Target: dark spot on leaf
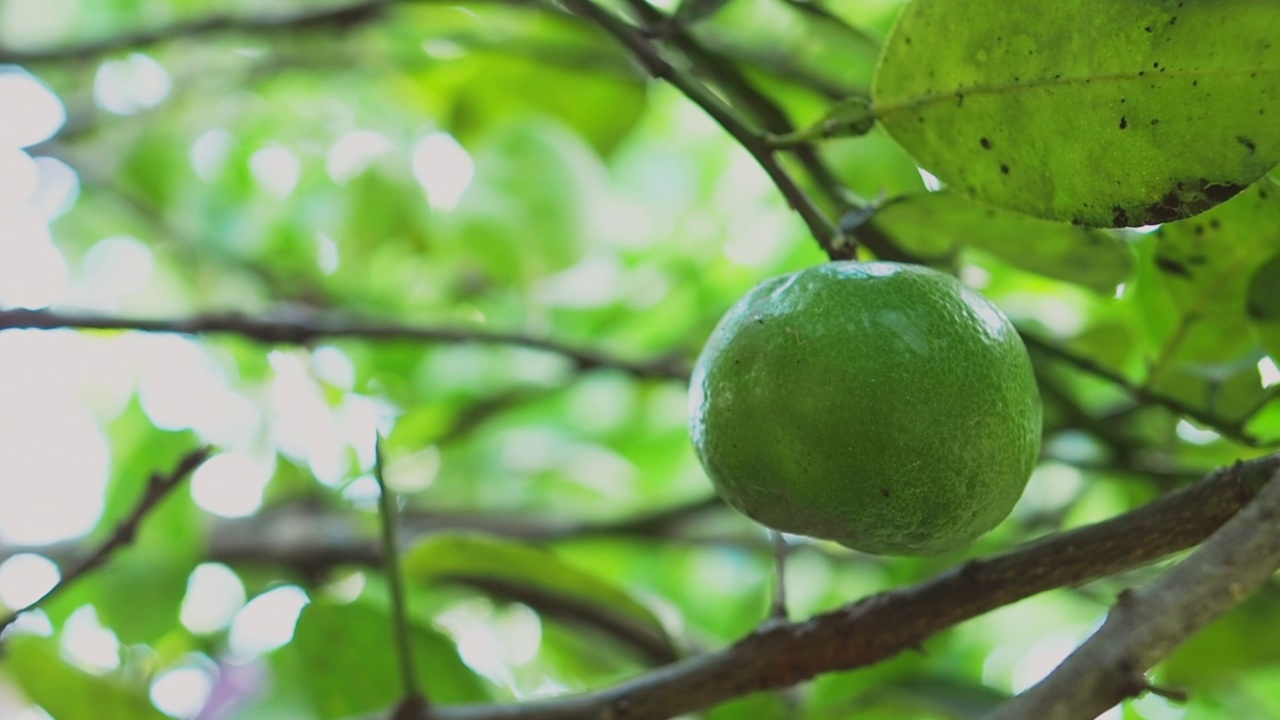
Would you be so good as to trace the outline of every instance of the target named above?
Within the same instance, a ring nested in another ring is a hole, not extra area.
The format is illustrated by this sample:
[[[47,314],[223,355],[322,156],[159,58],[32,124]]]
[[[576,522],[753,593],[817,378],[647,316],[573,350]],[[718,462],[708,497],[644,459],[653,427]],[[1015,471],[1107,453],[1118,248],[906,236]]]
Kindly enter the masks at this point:
[[[1000,169],[1002,173],[1007,175],[1010,173],[1010,169],[1008,165],[1006,164],[1001,164]]]
[[[1152,65],[1153,69],[1158,69],[1159,67],[1159,62],[1157,61],[1152,63],[1154,64]]]
[[[1171,258],[1156,256],[1155,263],[1159,269],[1169,274],[1178,275],[1189,279],[1193,278],[1191,274],[1183,264]]]
[[[990,150],[992,146],[991,141],[985,137],[981,137],[980,140],[980,145],[985,149]]]
[[[1152,126],[1160,124],[1158,123],[1161,121],[1157,118],[1153,118],[1150,122]]]
[[[1127,211],[1122,207],[1116,206],[1113,209],[1113,215],[1112,222],[1114,227],[1123,227],[1131,225],[1129,224]]]
[[[957,107],[962,107],[964,103],[965,98],[964,94],[960,92],[956,92],[955,94],[957,105]]]
[[[1198,223],[1193,226],[1193,233],[1198,236],[1203,235],[1204,233],[1204,226]]]
[[[1123,130],[1127,128],[1128,125],[1126,116],[1122,116],[1119,123],[1119,129]]]
[[[1161,199],[1146,206],[1126,208],[1125,219],[1132,225],[1158,224],[1192,216],[1208,209],[1229,199],[1244,189],[1243,185],[1230,182],[1217,183],[1203,178],[1197,178],[1177,182]]]
[[[1210,227],[1216,230],[1220,229],[1221,225],[1220,221],[1216,218],[1212,218],[1209,222]]]
[[[891,490],[887,487],[883,487],[879,489],[881,494],[884,498],[890,498],[892,494]]]
[[[1149,33],[1153,32],[1153,27],[1149,25],[1144,27],[1145,32]]]
[[[1169,25],[1176,25],[1177,19],[1178,21],[1178,15],[1177,17],[1176,15],[1171,17],[1169,21]]]
[[[1245,147],[1250,154],[1254,154],[1256,151],[1256,143],[1246,136],[1237,136],[1236,140]]]
[[[1192,84],[1194,88],[1198,86],[1198,80],[1193,80]]]

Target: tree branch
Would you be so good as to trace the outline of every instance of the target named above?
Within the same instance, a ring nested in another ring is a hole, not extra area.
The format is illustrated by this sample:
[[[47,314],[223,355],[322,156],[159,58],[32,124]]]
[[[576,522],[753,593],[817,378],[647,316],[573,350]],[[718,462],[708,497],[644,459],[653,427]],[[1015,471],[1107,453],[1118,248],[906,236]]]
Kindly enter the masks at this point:
[[[890,590],[802,622],[770,622],[730,647],[675,663],[603,690],[508,705],[437,707],[417,720],[597,720],[605,716],[633,720],[660,720],[710,707],[726,700],[759,691],[786,687],[826,672],[863,667],[890,658],[963,621],[1049,589],[1075,585],[1155,561],[1201,542],[1245,506],[1280,468],[1280,455],[1272,455],[1215,472],[1199,483],[1114,519],[1034,541],[1004,554],[967,562],[923,583]]]
[[[177,319],[148,319],[38,310],[0,310],[0,331],[8,329],[66,329],[131,330],[140,332],[194,335],[224,334],[237,335],[260,343],[306,345],[326,338],[354,338],[369,341],[438,342],[513,345],[554,353],[572,360],[579,370],[603,368],[617,369],[639,377],[687,381],[689,374],[687,366],[671,357],[660,358],[646,362],[629,361],[535,336],[470,328],[415,326],[327,315],[295,313],[270,317],[249,316],[238,313],[212,313]]]
[[[678,69],[662,57],[651,41],[636,29],[588,0],[563,0],[563,4],[572,12],[598,25],[620,42],[653,77],[667,81],[700,107],[738,141],[766,172],[790,205],[801,217],[817,241],[830,257],[852,258],[854,247],[850,241],[799,186],[778,161],[772,148],[729,107],[722,100],[689,74]]]
[[[274,33],[284,30],[327,29],[342,30],[377,19],[390,4],[390,0],[366,0],[352,4],[307,11],[294,14],[264,14],[252,16],[221,14],[131,34],[73,45],[30,51],[7,50],[0,46],[0,63],[23,64],[63,61],[80,61],[119,51],[221,32],[234,32],[255,34]]]
[[[1102,627],[1041,682],[1000,707],[986,720],[1090,720],[1125,699],[1150,689],[1143,674],[1201,628],[1261,588],[1280,567],[1280,534],[1276,530],[1280,517],[1280,471],[1248,506],[1214,533],[1202,547],[1162,577],[1141,589],[1124,591]]]
[[[132,542],[143,519],[172,491],[177,487],[209,457],[212,451],[208,448],[199,448],[186,454],[167,475],[152,474],[142,496],[129,514],[117,524],[110,536],[86,556],[63,574],[59,582],[37,599],[26,606],[0,619],[0,632],[11,624],[22,614],[37,607],[58,594],[87,574],[105,563],[116,550]]]
[[[770,136],[788,135],[796,132],[796,127],[779,105],[752,85],[746,76],[723,52],[709,48],[683,26],[644,0],[627,0],[627,4],[651,34],[667,39],[690,60],[696,71],[709,78],[756,119]],[[867,205],[847,188],[828,165],[812,143],[800,142],[787,148],[840,216],[867,209]],[[880,259],[904,262],[923,263],[927,260],[899,248],[871,219],[851,228],[840,228],[860,244],[868,248]],[[775,150],[766,136],[758,136],[758,141],[767,148]],[[823,246],[832,260],[839,258]]]

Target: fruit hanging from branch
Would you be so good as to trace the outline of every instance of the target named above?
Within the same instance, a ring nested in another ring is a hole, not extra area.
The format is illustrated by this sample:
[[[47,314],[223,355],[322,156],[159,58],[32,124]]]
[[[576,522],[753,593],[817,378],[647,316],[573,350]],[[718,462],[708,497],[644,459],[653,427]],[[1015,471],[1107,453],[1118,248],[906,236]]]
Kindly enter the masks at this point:
[[[833,262],[763,281],[735,304],[715,328],[694,368],[690,397],[690,428],[695,448],[718,493],[733,507],[775,530],[837,541],[851,548],[875,554],[933,554],[959,547],[988,531],[1007,516],[1023,492],[1038,455],[1041,435],[1041,403],[1028,354],[1011,322],[992,303],[951,276],[927,268],[886,262]]]

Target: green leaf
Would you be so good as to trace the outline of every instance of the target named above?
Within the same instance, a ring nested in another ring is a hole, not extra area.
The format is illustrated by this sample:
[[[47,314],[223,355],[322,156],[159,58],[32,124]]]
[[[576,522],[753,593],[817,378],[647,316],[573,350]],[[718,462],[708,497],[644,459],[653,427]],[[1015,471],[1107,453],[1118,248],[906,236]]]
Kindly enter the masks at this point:
[[[943,720],[979,720],[987,716],[1001,704],[1009,699],[1008,695],[972,681],[956,677],[923,675],[899,680],[877,686],[856,700],[854,705],[868,709],[891,709],[897,713],[896,717],[916,717]]]
[[[676,659],[677,651],[657,617],[646,607],[625,592],[591,574],[566,563],[550,551],[475,533],[437,534],[419,543],[406,553],[404,561],[406,578],[419,583],[442,581],[467,584],[501,596],[518,599],[544,614],[588,623],[626,641],[656,662],[667,662]]]
[[[1211,623],[1178,648],[1157,670],[1161,682],[1195,691],[1207,689],[1219,684],[1230,684],[1257,667],[1280,663],[1280,589],[1273,585],[1269,585],[1226,614]]]
[[[454,249],[465,264],[478,263],[492,275],[505,280],[537,277],[564,269],[579,259],[590,238],[591,215],[603,206],[602,190],[608,183],[600,160],[578,135],[551,121],[508,123],[475,148],[476,179],[455,209],[461,230]]]
[[[953,188],[995,205],[1047,218],[1094,226],[1132,226],[1164,222],[1197,214],[1233,196],[1280,162],[1280,4],[1247,0],[1190,3],[1159,0],[978,1],[917,0],[906,7],[885,46],[873,88],[875,110],[882,124],[921,164]]]
[[[984,250],[1020,268],[1046,276],[1109,292],[1130,277],[1134,267],[1134,254],[1125,242],[1106,233],[1063,223],[1048,221],[973,202],[955,193],[946,191],[908,195],[892,200],[876,216],[877,222],[906,248],[935,255],[961,245]]]
[[[70,666],[59,657],[56,639],[19,635],[6,641],[7,668],[23,692],[56,720],[165,720],[166,716],[151,705],[145,685],[128,684],[114,675],[92,675]]]
[[[392,639],[392,620],[386,609],[364,601],[346,604],[317,600],[303,609],[297,625],[292,645],[302,670],[302,682],[317,713],[326,720],[368,712],[391,705],[405,693]],[[482,682],[461,660],[452,642],[435,630],[415,624],[412,628],[415,669],[432,699],[448,703],[477,702],[489,699]]]
[[[1252,275],[1246,294],[1246,311],[1252,322],[1255,334],[1272,358],[1280,360],[1280,252],[1263,263]]]
[[[706,720],[788,720],[795,716],[794,707],[783,694],[775,692],[760,692],[733,699],[717,706],[706,714]]]
[[[1264,261],[1280,247],[1280,185],[1265,177],[1246,192],[1197,218],[1165,225],[1157,233],[1154,261],[1159,279],[1184,315],[1203,320],[1219,317],[1240,318],[1245,314],[1246,281]]]

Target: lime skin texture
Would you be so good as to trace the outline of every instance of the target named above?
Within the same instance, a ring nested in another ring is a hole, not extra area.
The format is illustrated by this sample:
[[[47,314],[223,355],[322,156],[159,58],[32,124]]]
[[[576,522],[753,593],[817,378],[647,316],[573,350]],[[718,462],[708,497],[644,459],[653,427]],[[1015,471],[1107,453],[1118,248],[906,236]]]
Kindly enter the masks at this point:
[[[930,555],[962,547],[1005,519],[1021,496],[1038,457],[1042,428],[1041,402],[1027,350],[1011,323],[992,303],[951,276],[925,267],[895,263],[846,261],[823,264],[761,282],[732,307],[714,329],[695,366],[690,387],[690,429],[695,449],[717,492],[734,508],[774,530],[832,540],[865,553],[894,555]]]

